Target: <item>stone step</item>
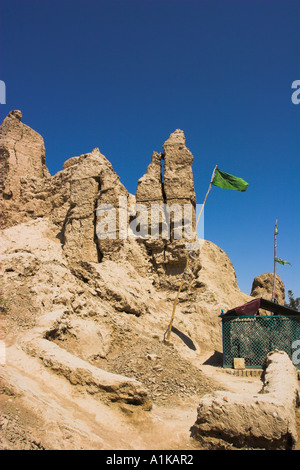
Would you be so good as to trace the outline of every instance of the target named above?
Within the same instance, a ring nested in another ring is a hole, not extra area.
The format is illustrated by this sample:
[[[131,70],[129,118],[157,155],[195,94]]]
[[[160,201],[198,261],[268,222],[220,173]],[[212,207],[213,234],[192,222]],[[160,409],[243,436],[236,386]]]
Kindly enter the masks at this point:
[[[262,373],[263,373],[263,369],[249,369],[251,368],[241,370],[228,368],[224,368],[223,371],[231,375],[245,377],[250,377],[248,376],[255,377],[261,377]],[[300,370],[297,371],[298,380],[300,381]]]
[[[237,376],[248,377],[261,377],[262,373],[263,373],[263,369],[242,369],[244,370],[229,368],[224,368],[223,371],[231,375]]]

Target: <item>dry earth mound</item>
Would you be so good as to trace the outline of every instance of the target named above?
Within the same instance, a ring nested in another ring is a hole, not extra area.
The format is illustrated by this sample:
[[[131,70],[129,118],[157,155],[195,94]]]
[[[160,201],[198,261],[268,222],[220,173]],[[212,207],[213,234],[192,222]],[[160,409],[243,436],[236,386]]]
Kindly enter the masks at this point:
[[[163,152],[154,154],[144,176],[138,181],[136,195],[129,194],[105,156],[97,149],[66,161],[61,171],[51,177],[45,163],[45,146],[41,136],[21,122],[21,111],[11,111],[0,128],[1,194],[2,229],[1,238],[1,340],[5,341],[6,361],[1,370],[3,398],[2,402],[3,448],[18,449],[64,449],[87,448],[104,449],[179,448],[191,445],[189,429],[195,420],[196,405],[186,414],[188,400],[196,404],[200,396],[220,388],[220,384],[200,370],[203,358],[221,350],[220,311],[246,302],[251,298],[239,290],[234,269],[226,253],[211,242],[205,241],[185,280],[176,314],[171,347],[163,344],[162,339],[170,318],[172,306],[188,255],[184,241],[174,239],[174,224],[168,239],[149,240],[119,237],[123,229],[138,218],[136,203],[151,204],[190,204],[193,209],[190,221],[192,228],[195,223],[195,196],[192,169],[193,156],[186,146],[183,132],[177,129],[163,145]],[[96,231],[103,218],[96,210],[101,205],[113,207],[117,213],[116,239],[99,239]],[[123,211],[120,199],[128,211],[122,222],[119,216]]]

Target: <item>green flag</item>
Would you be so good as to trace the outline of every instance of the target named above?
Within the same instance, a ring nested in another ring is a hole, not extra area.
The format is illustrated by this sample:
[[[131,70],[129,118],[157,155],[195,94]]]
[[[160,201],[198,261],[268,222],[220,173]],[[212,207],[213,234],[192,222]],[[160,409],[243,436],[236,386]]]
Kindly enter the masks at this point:
[[[291,263],[281,259],[282,258],[275,257],[275,261],[283,265],[287,264],[291,265]]]
[[[241,191],[243,192],[247,190],[248,184],[246,181],[241,178],[232,175],[221,171],[217,168],[216,171],[212,184],[221,188],[226,189],[231,189]]]

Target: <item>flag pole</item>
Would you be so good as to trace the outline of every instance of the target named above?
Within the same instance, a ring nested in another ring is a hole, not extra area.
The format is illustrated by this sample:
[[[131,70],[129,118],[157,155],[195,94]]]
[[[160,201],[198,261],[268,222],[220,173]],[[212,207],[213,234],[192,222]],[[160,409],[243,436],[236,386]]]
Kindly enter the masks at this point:
[[[176,308],[179,297],[184,281],[184,276],[188,269],[189,265],[190,258],[189,254],[188,254],[185,268],[183,274],[181,282],[175,299],[173,304],[173,308],[170,322],[164,335],[164,342],[170,341],[169,340],[175,315]],[[197,234],[196,230],[207,199],[209,193],[212,187],[212,185],[217,167],[217,164],[214,168],[211,178],[208,190],[205,197],[199,214],[197,220],[195,230],[195,236],[193,240],[194,241]]]
[[[214,168],[211,178],[209,187],[204,200],[199,214],[197,219],[196,226],[196,230],[202,213],[207,199],[209,193],[211,189],[217,167],[217,164]]]
[[[274,301],[275,299],[276,281],[276,266],[277,248],[277,235],[278,231],[277,226],[277,218],[276,221],[274,233],[274,273],[273,284],[272,295],[272,299],[270,300]]]

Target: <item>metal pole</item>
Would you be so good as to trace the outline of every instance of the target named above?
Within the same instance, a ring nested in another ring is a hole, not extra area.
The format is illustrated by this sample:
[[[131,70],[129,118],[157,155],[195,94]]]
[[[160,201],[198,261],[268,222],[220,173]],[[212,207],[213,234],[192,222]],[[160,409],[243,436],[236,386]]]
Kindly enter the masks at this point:
[[[199,214],[198,217],[196,224],[196,230],[202,213],[206,202],[207,198],[212,186],[212,184],[215,174],[217,167],[217,165],[216,165],[213,171],[211,178],[209,187],[207,192],[203,203]]]
[[[273,282],[272,299],[270,300],[274,301],[275,300],[276,282],[276,265],[277,247],[277,218],[276,221],[274,233],[274,275]]]

